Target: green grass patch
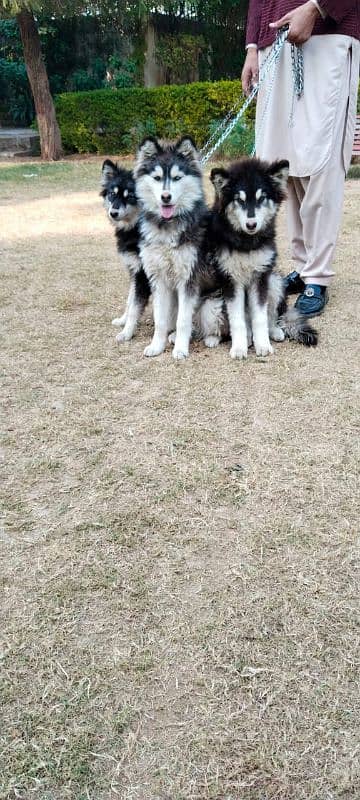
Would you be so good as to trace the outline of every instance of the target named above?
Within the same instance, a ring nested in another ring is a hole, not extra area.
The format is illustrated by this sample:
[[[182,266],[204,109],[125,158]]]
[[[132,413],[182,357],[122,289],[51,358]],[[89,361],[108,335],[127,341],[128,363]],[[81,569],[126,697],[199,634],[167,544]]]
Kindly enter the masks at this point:
[[[32,181],[44,180],[51,181],[62,180],[70,175],[74,174],[74,164],[59,162],[60,163],[42,164],[27,164],[22,165],[16,164],[0,168],[0,182],[13,182],[20,183],[24,182],[29,183]]]
[[[97,190],[100,186],[100,182],[102,159],[94,159],[87,161],[64,161],[46,164],[38,163],[29,163],[0,166],[0,184],[2,188],[2,198],[7,201],[13,196],[17,203],[20,198],[35,200],[41,197],[63,193]],[[21,195],[18,194],[21,187]]]

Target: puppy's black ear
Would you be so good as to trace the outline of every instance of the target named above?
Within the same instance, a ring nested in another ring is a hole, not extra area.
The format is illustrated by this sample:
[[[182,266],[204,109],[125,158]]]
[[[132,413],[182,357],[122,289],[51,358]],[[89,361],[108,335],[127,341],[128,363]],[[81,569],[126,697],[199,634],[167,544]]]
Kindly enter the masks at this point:
[[[147,160],[158,154],[162,152],[162,148],[159,142],[156,137],[150,136],[146,136],[142,141],[138,149],[136,162],[134,170],[134,176],[137,177],[140,169]]]
[[[268,173],[275,185],[284,195],[286,190],[289,173],[289,163],[286,159],[273,162],[268,169]]]
[[[220,168],[213,168],[210,175],[210,179],[215,189],[216,196],[219,197],[222,191],[229,181],[229,174],[226,169]]]
[[[141,157],[144,159],[146,158],[150,158],[155,155],[161,152],[162,149],[156,137],[152,136],[146,136],[142,141],[139,147],[138,152],[138,158]]]
[[[103,162],[102,169],[102,185],[105,185],[114,178],[118,171],[117,165],[109,159],[107,159]]]
[[[199,160],[199,155],[195,143],[191,136],[183,136],[176,144],[176,151],[180,153],[187,158],[192,160],[194,159]]]

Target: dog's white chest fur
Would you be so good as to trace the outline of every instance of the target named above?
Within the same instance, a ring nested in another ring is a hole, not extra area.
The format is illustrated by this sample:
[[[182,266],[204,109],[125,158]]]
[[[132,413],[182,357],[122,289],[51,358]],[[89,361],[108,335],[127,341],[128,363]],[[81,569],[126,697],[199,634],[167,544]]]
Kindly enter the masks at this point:
[[[143,227],[144,238],[141,248],[141,256],[145,271],[150,280],[163,280],[171,289],[176,289],[179,285],[187,283],[195,267],[198,258],[196,247],[190,244],[179,244],[179,231],[164,230],[148,224]]]
[[[245,287],[249,285],[252,279],[254,272],[263,272],[269,267],[274,256],[274,250],[270,247],[264,247],[248,252],[231,251],[224,247],[218,254],[219,263],[224,272],[229,274],[236,284]]]

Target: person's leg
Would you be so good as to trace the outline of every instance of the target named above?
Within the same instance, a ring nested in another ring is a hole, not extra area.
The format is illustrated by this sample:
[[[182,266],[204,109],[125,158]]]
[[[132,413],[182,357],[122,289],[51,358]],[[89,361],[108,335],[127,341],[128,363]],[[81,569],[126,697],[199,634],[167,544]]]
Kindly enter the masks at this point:
[[[287,198],[286,207],[288,232],[294,269],[285,277],[285,291],[289,294],[300,293],[304,288],[304,284],[300,277],[300,274],[306,265],[307,259],[307,255],[303,235],[303,226],[300,211],[304,196],[304,191],[301,180],[296,177],[289,177],[287,191]]]
[[[351,81],[353,62],[352,47],[348,48],[346,61],[343,65],[341,92],[338,92],[335,118],[331,133],[331,144],[329,157],[321,168],[308,176],[295,179],[297,198],[300,202],[297,223],[301,225],[302,239],[306,254],[306,261],[301,264],[302,252],[297,232],[295,236],[294,248],[299,261],[298,275],[305,285],[302,295],[298,299],[296,305],[299,311],[310,316],[320,313],[324,308],[327,298],[326,287],[329,286],[334,275],[333,262],[342,216],[346,172],[344,157],[344,143],[347,136],[349,105],[352,92]],[[315,114],[315,105],[311,113]]]
[[[287,189],[287,201],[286,205],[287,217],[287,224],[291,248],[291,255],[294,262],[294,267],[299,274],[305,266],[307,261],[307,254],[304,242],[303,229],[303,225],[300,212],[305,192],[302,183],[302,179],[294,177],[289,177]]]
[[[304,188],[304,197],[300,209],[300,215],[307,258],[305,263],[300,271],[300,275],[305,284],[314,284],[328,287],[334,274],[332,264],[342,216],[345,180],[345,172],[340,151],[336,155],[322,172],[309,177],[300,179]]]

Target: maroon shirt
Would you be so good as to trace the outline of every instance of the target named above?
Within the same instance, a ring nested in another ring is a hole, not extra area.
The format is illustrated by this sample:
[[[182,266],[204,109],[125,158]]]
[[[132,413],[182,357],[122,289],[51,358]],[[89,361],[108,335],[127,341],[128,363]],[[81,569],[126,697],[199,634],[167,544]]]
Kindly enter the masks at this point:
[[[277,32],[269,28],[269,23],[275,21],[304,3],[297,0],[250,0],[248,13],[246,39],[246,44],[252,43],[257,44],[259,48],[263,48],[273,43]],[[324,20],[319,15],[313,30],[313,35],[335,33],[351,36],[360,39],[360,0],[319,0],[319,4],[328,15]]]

